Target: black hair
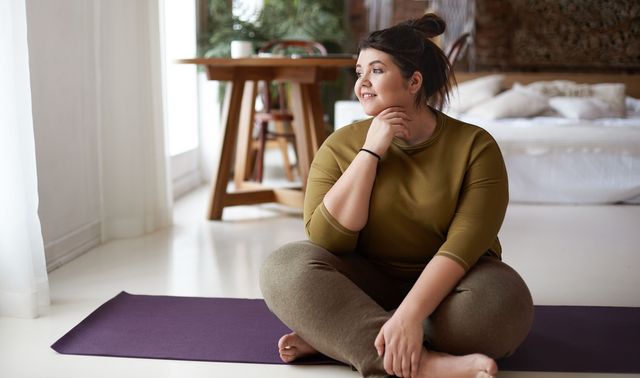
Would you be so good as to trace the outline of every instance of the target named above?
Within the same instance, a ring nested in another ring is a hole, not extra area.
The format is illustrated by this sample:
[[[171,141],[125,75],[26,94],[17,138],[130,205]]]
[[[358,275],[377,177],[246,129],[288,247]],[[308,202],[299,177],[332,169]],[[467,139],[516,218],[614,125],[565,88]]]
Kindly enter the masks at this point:
[[[450,79],[452,75],[450,62],[445,54],[431,39],[443,33],[447,24],[436,14],[428,13],[419,18],[405,21],[391,27],[373,32],[359,43],[359,50],[371,48],[390,54],[395,64],[399,67],[404,78],[408,79],[417,71],[421,72],[423,80],[422,87],[416,98],[416,106],[429,105],[437,109],[442,109],[444,102],[448,100],[451,89]]]

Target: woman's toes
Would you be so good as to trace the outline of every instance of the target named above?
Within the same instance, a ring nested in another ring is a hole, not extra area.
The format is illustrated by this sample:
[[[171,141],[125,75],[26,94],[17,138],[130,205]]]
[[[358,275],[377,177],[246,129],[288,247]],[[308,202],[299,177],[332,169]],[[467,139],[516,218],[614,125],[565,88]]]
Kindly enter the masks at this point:
[[[297,338],[297,334],[296,336],[295,333],[291,333],[283,336],[279,339],[278,344],[278,348],[281,349],[285,349],[291,347],[295,338]]]
[[[293,361],[297,357],[294,355],[292,355],[280,353],[280,357],[283,362],[288,363]]]
[[[290,362],[298,358],[307,356],[318,352],[295,333],[291,333],[286,335],[282,336],[278,342],[278,346],[279,352],[281,359],[285,362]]]

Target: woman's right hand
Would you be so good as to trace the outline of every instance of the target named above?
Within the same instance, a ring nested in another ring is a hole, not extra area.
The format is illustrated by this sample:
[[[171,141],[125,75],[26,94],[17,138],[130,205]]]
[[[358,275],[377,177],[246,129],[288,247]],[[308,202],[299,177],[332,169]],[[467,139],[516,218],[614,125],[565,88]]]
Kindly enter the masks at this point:
[[[406,140],[410,138],[410,131],[408,125],[410,120],[403,107],[390,107],[380,112],[372,121],[363,148],[373,151],[381,156],[384,155],[389,147],[394,136],[401,138]]]

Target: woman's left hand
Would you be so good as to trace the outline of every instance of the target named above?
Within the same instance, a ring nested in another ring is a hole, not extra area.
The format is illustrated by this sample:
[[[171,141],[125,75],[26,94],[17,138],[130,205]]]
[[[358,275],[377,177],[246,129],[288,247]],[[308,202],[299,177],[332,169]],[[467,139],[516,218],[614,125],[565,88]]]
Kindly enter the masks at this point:
[[[400,377],[415,377],[417,376],[423,345],[423,329],[422,322],[413,320],[403,316],[403,314],[396,312],[383,326],[376,338],[374,344],[379,356],[384,355],[384,368],[388,374]]]

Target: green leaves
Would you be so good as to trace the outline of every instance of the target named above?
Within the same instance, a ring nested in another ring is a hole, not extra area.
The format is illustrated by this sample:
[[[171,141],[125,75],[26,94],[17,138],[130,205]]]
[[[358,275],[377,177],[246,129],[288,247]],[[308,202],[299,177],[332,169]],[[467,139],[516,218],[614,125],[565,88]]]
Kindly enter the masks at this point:
[[[207,27],[205,34],[199,37],[200,49],[204,56],[209,57],[228,57],[230,54],[230,42],[233,40],[243,40],[260,41],[264,39],[256,26],[233,15],[229,0],[210,0]]]
[[[230,50],[229,44],[233,40],[251,40],[256,48],[266,41],[281,39],[301,39],[318,41],[327,47],[330,52],[340,52],[346,37],[344,10],[345,3],[340,0],[331,0],[320,2],[308,0],[264,0],[264,6],[257,16],[255,23],[245,21],[233,15],[229,0],[209,0],[209,11],[206,35],[200,36],[200,49],[204,56],[210,57],[217,56],[229,56]]]
[[[322,2],[303,0],[266,0],[258,21],[262,30],[269,34],[270,39],[310,39],[320,41],[342,42],[344,38],[344,27],[342,1],[336,1]]]

